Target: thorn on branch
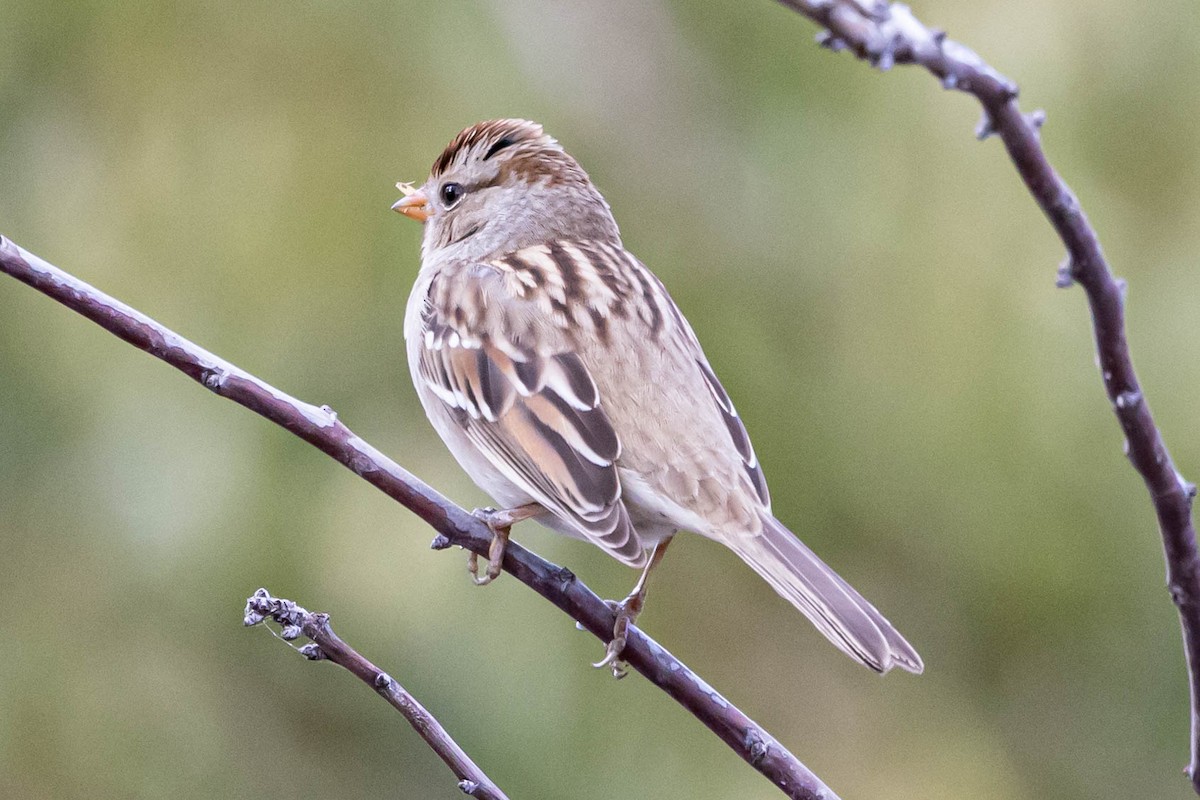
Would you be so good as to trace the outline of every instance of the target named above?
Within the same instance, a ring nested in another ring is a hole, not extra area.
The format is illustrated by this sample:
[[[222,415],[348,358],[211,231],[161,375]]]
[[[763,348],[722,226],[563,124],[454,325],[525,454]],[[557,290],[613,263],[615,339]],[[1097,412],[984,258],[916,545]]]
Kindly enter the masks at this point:
[[[815,39],[816,43],[821,47],[828,49],[836,53],[845,49],[849,46],[844,39],[838,37],[829,30],[823,30],[816,34]]]
[[[882,44],[873,44],[868,48],[867,57],[869,64],[883,72],[887,72],[894,66],[897,48],[903,41],[899,33],[890,38],[884,39]]]
[[[983,141],[997,133],[997,130],[992,115],[985,109],[980,120],[975,129],[975,135],[978,141]]]
[[[1039,108],[1030,113],[1025,116],[1026,120],[1036,131],[1040,131],[1044,125],[1046,120],[1046,112],[1042,109]]]
[[[1068,288],[1075,283],[1075,267],[1074,260],[1068,255],[1060,264],[1058,268],[1055,284],[1057,288]]]

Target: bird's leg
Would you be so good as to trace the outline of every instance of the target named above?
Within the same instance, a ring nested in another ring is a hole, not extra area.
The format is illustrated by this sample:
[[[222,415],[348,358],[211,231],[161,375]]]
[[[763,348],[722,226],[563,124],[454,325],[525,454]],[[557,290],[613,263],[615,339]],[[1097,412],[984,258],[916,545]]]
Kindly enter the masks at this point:
[[[626,645],[628,627],[634,623],[643,609],[649,576],[661,561],[672,537],[668,536],[657,544],[649,560],[630,594],[622,602],[606,601],[616,614],[612,640],[607,644],[605,658],[594,664],[596,668],[610,667],[614,678],[623,678],[627,673],[625,665],[620,656]]]
[[[473,511],[473,515],[485,523],[494,535],[489,548],[489,561],[484,577],[478,576],[478,558],[476,553],[470,552],[468,560],[468,570],[475,585],[485,585],[500,575],[505,547],[507,543],[512,525],[543,513],[545,509],[539,503],[531,503],[514,508],[497,510],[492,508],[477,509]]]

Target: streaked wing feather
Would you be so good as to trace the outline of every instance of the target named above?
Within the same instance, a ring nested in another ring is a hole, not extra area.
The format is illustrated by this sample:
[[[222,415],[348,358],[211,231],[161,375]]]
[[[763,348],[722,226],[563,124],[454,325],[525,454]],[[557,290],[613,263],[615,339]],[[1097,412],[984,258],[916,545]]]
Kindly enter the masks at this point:
[[[455,411],[467,435],[494,466],[555,515],[570,522],[580,532],[620,560],[634,566],[643,565],[646,556],[621,499],[621,488],[614,463],[620,454],[620,442],[599,401],[598,389],[580,358],[571,352],[542,355],[532,352],[512,353],[513,348],[495,346],[486,337],[453,335],[444,321],[427,321],[434,335],[425,338],[418,372],[437,398]]]

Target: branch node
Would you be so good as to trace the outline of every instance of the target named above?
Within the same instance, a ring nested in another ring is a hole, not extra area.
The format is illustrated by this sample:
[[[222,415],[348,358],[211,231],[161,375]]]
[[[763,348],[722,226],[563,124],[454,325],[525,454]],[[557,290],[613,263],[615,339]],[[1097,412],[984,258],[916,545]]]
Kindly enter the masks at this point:
[[[302,633],[301,627],[298,625],[285,625],[281,631],[281,637],[286,641],[292,641],[300,637]]]
[[[877,23],[883,23],[889,21],[891,14],[891,8],[887,0],[874,0],[872,3],[867,0],[858,0],[857,4],[861,12],[869,19]]]
[[[1046,110],[1038,108],[1031,112],[1025,116],[1026,121],[1037,131],[1040,131],[1046,122]]]
[[[1069,254],[1063,259],[1058,268],[1055,284],[1057,288],[1068,288],[1075,283],[1076,267],[1074,261]]]
[[[1143,397],[1141,392],[1137,390],[1129,390],[1119,393],[1113,402],[1118,410],[1126,410],[1134,408],[1142,402]]]
[[[957,89],[959,85],[958,76],[952,72],[947,72],[941,79],[942,88],[946,90],[952,90]]]
[[[756,766],[760,764],[769,752],[769,746],[763,742],[759,741],[755,741],[751,746],[749,750],[750,759],[750,763]]]
[[[228,371],[223,368],[213,368],[203,370],[201,380],[204,386],[214,392],[219,392],[229,375]]]
[[[871,65],[882,72],[887,72],[895,65],[897,47],[904,42],[900,34],[895,34],[891,37],[884,40],[882,44],[873,46],[868,53],[868,60]]]
[[[298,652],[306,659],[312,661],[324,660],[328,658],[327,654],[315,643],[311,642],[298,648]]]
[[[274,608],[274,602],[265,588],[259,588],[247,601],[244,611],[243,624],[248,627],[258,624],[271,614]]]
[[[1053,211],[1060,213],[1065,216],[1072,217],[1078,216],[1080,212],[1079,202],[1076,196],[1068,189],[1064,187],[1057,197],[1050,204]]]
[[[331,422],[338,422],[338,414],[331,406],[327,405],[322,405],[319,409],[323,412],[330,418]]]
[[[559,567],[555,577],[563,591],[564,591],[577,580],[576,576],[571,570],[566,567]]]
[[[1185,496],[1189,509],[1191,508],[1197,495],[1197,485],[1185,479],[1181,473],[1176,470],[1175,475],[1176,480]]]
[[[430,543],[430,548],[433,550],[442,550],[447,549],[452,546],[452,542],[445,534],[438,533]]]
[[[391,676],[384,672],[379,672],[374,679],[374,685],[377,690],[385,690],[390,689],[392,682]]]
[[[821,47],[828,49],[836,53],[845,49],[849,46],[844,39],[838,37],[828,30],[822,30],[816,34],[815,39],[816,43]]]
[[[462,793],[469,796],[474,796],[481,786],[477,783],[470,780],[462,780],[457,785]]]
[[[984,109],[980,120],[975,129],[975,135],[978,141],[983,141],[997,133],[997,130],[992,115],[985,109]]]

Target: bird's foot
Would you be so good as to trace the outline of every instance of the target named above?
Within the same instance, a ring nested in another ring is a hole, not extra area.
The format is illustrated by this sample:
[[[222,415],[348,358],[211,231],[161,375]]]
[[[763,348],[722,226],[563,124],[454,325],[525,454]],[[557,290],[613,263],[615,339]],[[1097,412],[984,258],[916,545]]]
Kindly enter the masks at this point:
[[[479,576],[478,555],[472,551],[468,558],[468,570],[475,585],[486,585],[499,576],[502,570],[503,557],[512,525],[540,514],[543,510],[539,504],[529,504],[519,507],[498,510],[491,508],[475,509],[471,514],[486,524],[493,534],[489,548],[487,568],[483,576]]]
[[[596,668],[610,668],[614,678],[621,679],[627,675],[627,665],[620,657],[626,645],[629,626],[635,622],[642,609],[644,596],[644,592],[638,592],[627,597],[621,602],[606,600],[606,604],[615,612],[615,619],[612,640],[607,644],[604,658],[592,665]]]

